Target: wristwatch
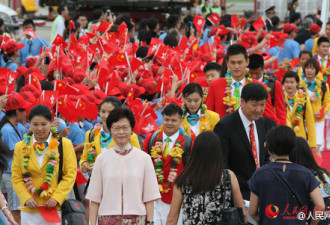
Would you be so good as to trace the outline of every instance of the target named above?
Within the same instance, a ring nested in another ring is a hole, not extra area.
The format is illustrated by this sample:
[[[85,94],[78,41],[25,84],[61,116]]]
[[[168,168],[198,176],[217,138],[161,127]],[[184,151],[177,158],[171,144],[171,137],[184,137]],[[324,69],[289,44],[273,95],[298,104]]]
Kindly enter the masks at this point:
[[[146,224],[154,225],[154,221],[146,221]]]

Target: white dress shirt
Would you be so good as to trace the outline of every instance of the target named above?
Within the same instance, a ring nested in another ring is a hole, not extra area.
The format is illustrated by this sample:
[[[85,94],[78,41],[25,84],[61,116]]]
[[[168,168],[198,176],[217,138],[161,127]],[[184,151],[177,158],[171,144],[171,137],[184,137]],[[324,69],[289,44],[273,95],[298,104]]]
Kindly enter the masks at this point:
[[[247,118],[246,117],[243,113],[240,107],[238,111],[244,127],[249,141],[250,141],[250,124],[253,123],[254,125],[254,133],[256,145],[258,161],[259,167],[260,165],[260,155],[259,143],[257,129],[255,122],[256,121],[252,121],[252,122]]]
[[[323,67],[326,68],[327,67],[328,55],[326,55],[323,59],[324,59],[323,62]],[[317,58],[321,66],[322,66],[321,63],[321,61],[322,57],[319,55],[317,55]]]
[[[241,93],[244,86],[246,80],[245,77],[240,81],[233,80],[235,79],[233,78],[232,77],[231,92],[231,96],[234,97],[235,86],[235,82],[239,82],[240,83],[239,90],[239,94],[240,92],[239,96],[241,96]],[[240,99],[239,101],[241,102],[241,98],[238,99]]]
[[[196,136],[196,138],[199,134],[200,120],[198,120],[198,121],[193,127],[188,121],[188,123],[190,127],[190,128]],[[199,116],[200,117],[201,112],[200,108],[197,113]],[[190,115],[188,111],[187,113],[187,119],[189,114]]]
[[[171,140],[169,143],[169,152],[170,152],[174,145],[179,135],[179,129],[176,133],[171,136],[168,137],[170,138]],[[163,132],[163,150],[165,147],[166,143],[166,139],[168,136],[166,135],[164,131]]]
[[[51,140],[52,135],[51,131],[49,135],[49,136],[46,142],[48,142],[48,146],[44,149],[46,150],[43,150],[41,155],[38,155],[35,149],[35,152],[40,169],[42,166],[45,155]],[[38,141],[36,140],[34,134],[33,136],[33,145]]]

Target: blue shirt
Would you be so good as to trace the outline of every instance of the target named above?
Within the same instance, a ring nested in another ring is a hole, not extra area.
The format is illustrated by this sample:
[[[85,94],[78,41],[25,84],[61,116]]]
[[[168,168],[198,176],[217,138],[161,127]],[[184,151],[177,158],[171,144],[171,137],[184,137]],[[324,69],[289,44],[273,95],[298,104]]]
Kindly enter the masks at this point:
[[[286,59],[291,60],[299,57],[300,49],[299,43],[294,40],[288,39],[285,42],[284,46],[282,50],[279,54],[278,59],[278,63],[282,62]]]
[[[259,197],[259,212],[265,212],[266,208],[272,204],[278,207],[279,211],[277,217],[271,219],[264,213],[259,213],[259,225],[277,225],[282,224],[291,225],[305,225],[307,222],[296,219],[288,220],[283,218],[284,216],[288,216],[288,214],[284,213],[287,206],[288,206],[288,212],[293,212],[293,208],[298,205],[293,197],[283,185],[279,179],[274,176],[270,170],[266,166],[262,166],[256,171],[248,182],[250,190]],[[276,162],[268,164],[278,175],[290,185],[293,191],[303,206],[310,208],[310,200],[309,193],[319,186],[320,182],[316,180],[313,174],[309,169],[294,163],[286,163],[286,169],[283,173],[283,163]]]
[[[93,124],[90,122],[86,120],[83,120],[84,128],[85,133],[88,131],[93,129]]]
[[[26,125],[24,125],[20,122],[18,122],[16,127],[22,136],[28,132],[28,129]]]
[[[266,51],[266,53],[268,53],[272,56],[270,57],[277,56],[278,52],[280,51],[280,47],[278,46],[274,47],[273,47]]]
[[[201,46],[208,42],[208,37],[211,30],[210,28],[205,28],[203,36],[204,37],[200,40],[199,45],[200,46]],[[211,44],[214,42],[210,43]]]
[[[159,40],[160,38],[163,42],[164,40],[167,35],[167,33],[165,32],[159,36]]]
[[[18,43],[24,43],[25,45],[21,50],[20,48],[21,65],[25,67],[25,63],[28,57],[32,56],[36,56],[39,55],[41,48],[47,46],[48,48],[49,44],[44,38],[40,37],[39,38],[30,40],[25,38]]]
[[[78,124],[74,123],[75,124],[70,124],[70,133],[67,138],[71,140],[72,144],[75,146],[81,144],[83,144],[85,141],[85,135],[84,131],[80,128]]]
[[[312,52],[314,44],[314,39],[309,39],[305,41],[305,50],[307,50],[311,52]]]
[[[8,62],[6,62],[3,60],[1,60],[1,68],[5,68],[9,69],[14,72],[16,72],[16,71],[18,67],[18,65],[10,59],[9,58]]]
[[[99,115],[98,114],[97,120],[92,120],[92,124],[94,127],[97,123],[101,123],[101,120]]]
[[[5,115],[5,111],[3,109],[0,114],[0,122]]]
[[[9,148],[9,149],[13,151],[15,148],[16,143],[20,142],[22,140],[22,136],[21,132],[19,137],[18,133],[15,130],[10,124],[6,123],[1,129],[2,139],[4,142]],[[11,173],[11,171],[12,159],[7,159],[8,163],[8,167],[5,173]]]

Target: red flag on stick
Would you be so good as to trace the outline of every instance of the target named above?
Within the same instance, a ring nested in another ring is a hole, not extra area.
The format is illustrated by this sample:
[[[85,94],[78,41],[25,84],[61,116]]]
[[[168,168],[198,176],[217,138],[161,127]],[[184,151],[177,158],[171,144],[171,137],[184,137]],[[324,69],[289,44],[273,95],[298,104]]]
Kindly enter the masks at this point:
[[[51,223],[59,223],[61,222],[61,218],[60,218],[56,207],[50,208],[45,207],[47,206],[39,206],[38,208],[42,216],[46,222]]]

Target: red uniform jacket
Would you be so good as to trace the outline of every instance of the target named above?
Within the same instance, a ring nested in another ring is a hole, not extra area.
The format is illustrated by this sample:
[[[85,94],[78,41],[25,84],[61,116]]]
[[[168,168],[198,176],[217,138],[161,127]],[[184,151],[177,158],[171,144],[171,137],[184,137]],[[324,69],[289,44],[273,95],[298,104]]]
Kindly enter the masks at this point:
[[[275,83],[274,98],[274,102],[275,114],[279,121],[279,125],[287,125],[287,114],[284,97],[281,82],[278,80],[276,80]]]
[[[226,97],[225,91],[226,85],[226,81],[225,77],[223,77],[216,80],[212,81],[211,85],[210,83],[209,91],[207,96],[206,103],[208,110],[211,110],[219,114],[221,119],[222,118],[227,114],[226,111],[226,106],[223,102],[223,98]],[[272,119],[278,124],[280,124],[279,120],[275,114],[274,109],[271,102],[271,97],[269,94],[266,104],[265,110],[263,116]],[[266,85],[252,78],[252,82],[262,84],[267,89]]]
[[[163,167],[164,175],[163,173],[164,178],[164,182],[166,183],[170,171],[171,161],[171,156],[169,155],[166,156]],[[171,204],[173,192],[173,184],[171,184],[170,188],[171,190],[167,193],[161,193],[161,199],[164,203],[169,204]],[[146,137],[143,144],[143,150],[147,153],[149,154],[148,146],[150,138],[153,133],[154,132],[150,132]],[[177,176],[181,173],[184,167],[183,161],[177,165]],[[183,153],[182,158],[186,157],[189,153],[188,154],[184,154]],[[182,135],[181,133],[180,135]],[[186,158],[185,160],[187,160]],[[182,145],[183,147],[183,144]]]

